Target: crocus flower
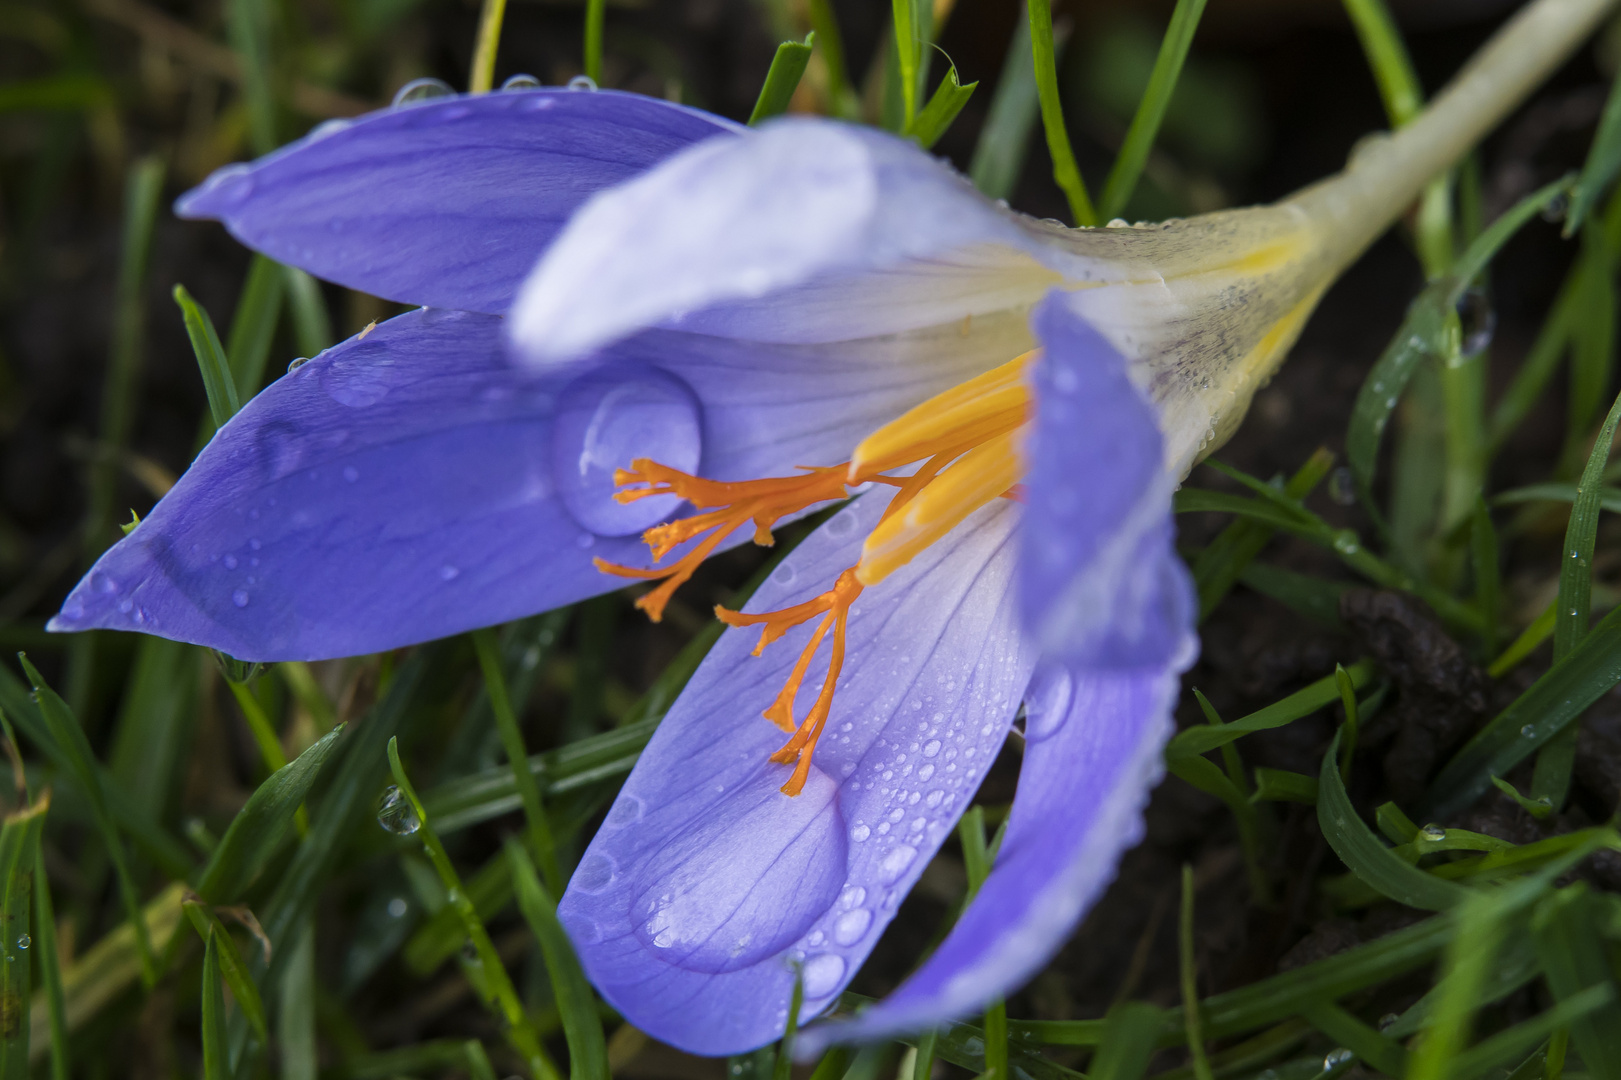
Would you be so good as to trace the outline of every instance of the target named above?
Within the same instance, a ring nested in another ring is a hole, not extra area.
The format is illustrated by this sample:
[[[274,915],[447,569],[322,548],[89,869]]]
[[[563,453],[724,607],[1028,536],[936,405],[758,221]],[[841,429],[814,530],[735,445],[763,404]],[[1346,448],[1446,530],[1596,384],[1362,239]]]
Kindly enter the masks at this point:
[[[781,1034],[797,981],[808,1021],[835,1001],[970,798],[1023,707],[1023,765],[1006,835],[991,875],[940,948],[891,997],[852,1021],[811,1029],[809,1042],[893,1034],[961,1015],[1014,988],[1049,959],[1139,835],[1179,676],[1194,652],[1189,581],[1171,546],[1169,491],[1235,424],[1334,276],[1547,65],[1478,72],[1403,133],[1361,153],[1345,173],[1277,205],[1146,227],[1067,231],[989,204],[943,164],[891,136],[829,122],[787,119],[753,132],[645,98],[539,91],[454,99],[372,116],[219,176],[181,202],[182,213],[218,217],[251,246],[351,286],[426,308],[389,321],[297,367],[225,425],[169,495],[72,592],[53,629],[136,628],[263,660],[325,657],[386,649],[528,614],[642,578],[660,582],[637,602],[655,618],[699,560],[725,544],[769,541],[775,524],[854,496],[786,558],[730,625],[656,733],[580,862],[559,913],[604,997],[647,1034],[700,1054],[743,1052]]]

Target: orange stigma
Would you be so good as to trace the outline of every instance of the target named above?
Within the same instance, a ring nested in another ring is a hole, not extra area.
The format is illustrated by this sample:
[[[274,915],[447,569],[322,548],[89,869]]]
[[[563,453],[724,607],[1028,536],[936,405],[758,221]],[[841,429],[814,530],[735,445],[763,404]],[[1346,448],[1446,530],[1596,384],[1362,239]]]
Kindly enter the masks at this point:
[[[846,652],[846,633],[852,605],[867,586],[877,584],[985,503],[1000,496],[1022,499],[1016,441],[1030,409],[1022,371],[1035,354],[1029,353],[932,398],[874,432],[857,447],[851,461],[831,467],[804,467],[798,476],[723,482],[696,477],[644,458],[614,476],[618,486],[637,485],[615,493],[622,504],[654,495],[676,494],[704,512],[648,529],[643,535],[656,563],[683,543],[702,537],[688,552],[668,566],[640,569],[594,559],[597,569],[616,576],[661,582],[635,602],[657,623],[674,592],[729,535],[752,519],[755,544],[773,545],[772,529],[779,520],[816,504],[846,498],[846,488],[874,481],[899,488],[866,540],[860,562],[842,571],[831,588],[811,600],[776,611],[746,614],[716,605],[715,615],[729,627],[762,626],[754,656],[793,628],[820,617],[782,689],[763,715],[791,736],[770,760],[795,767],[781,791],[798,796],[807,780],[815,747],[828,720]],[[827,674],[805,719],[795,722],[794,701],[829,630],[832,638]],[[884,475],[916,463],[909,476]]]

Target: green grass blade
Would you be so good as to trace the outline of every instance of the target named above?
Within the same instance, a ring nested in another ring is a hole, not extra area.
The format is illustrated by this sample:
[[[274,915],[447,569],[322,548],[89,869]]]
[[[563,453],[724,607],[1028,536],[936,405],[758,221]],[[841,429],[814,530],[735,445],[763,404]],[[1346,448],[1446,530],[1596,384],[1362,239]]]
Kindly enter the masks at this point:
[[[1617,398],[1607,415],[1585,465],[1572,506],[1562,550],[1558,593],[1555,608],[1553,657],[1555,664],[1566,657],[1588,632],[1591,607],[1591,568],[1603,491],[1602,480],[1621,413],[1621,397]],[[1579,727],[1573,722],[1552,738],[1538,753],[1531,788],[1532,799],[1546,799],[1555,810],[1562,808],[1568,792]]]
[[[1591,704],[1621,680],[1621,607],[1603,617],[1569,654],[1553,666],[1458,751],[1437,776],[1423,802],[1422,817],[1445,820],[1465,808],[1490,786],[1492,776],[1503,776],[1574,721]]]
[[[608,1080],[609,1074],[605,1039],[594,996],[568,938],[556,915],[555,902],[542,885],[529,858],[521,847],[509,842],[506,855],[520,910],[542,948],[569,1050],[571,1080]]]
[[[1056,54],[1050,0],[1028,0],[1027,6],[1033,54],[1033,64],[1043,125],[1054,168],[1054,179],[1068,200],[1074,225],[1091,226],[1099,223],[1074,156],[1063,114],[1057,79]]]
[[[1423,108],[1423,96],[1411,60],[1392,17],[1381,0],[1345,0],[1345,5],[1374,75],[1387,114],[1393,127],[1404,125]]]
[[[1583,1020],[1615,1000],[1614,992],[1604,986],[1595,986],[1563,1000],[1547,1011],[1528,1021],[1483,1040],[1454,1059],[1449,1075],[1454,1080],[1472,1080],[1508,1066],[1513,1060],[1551,1036],[1555,1037],[1567,1027]],[[1538,1060],[1535,1076],[1543,1076],[1542,1061]]]
[[[916,117],[920,68],[927,43],[922,24],[923,20],[919,8],[920,0],[892,0],[892,25],[902,109],[901,129],[909,131]]]
[[[498,1080],[483,1044],[476,1039],[468,1039],[464,1044],[469,1080]]]
[[[34,924],[33,943],[38,952],[42,989],[45,995],[47,1020],[50,1040],[51,1080],[68,1080],[71,1069],[71,1057],[68,1044],[68,1029],[53,907],[42,849],[35,852],[34,881]]]
[[[1457,914],[1458,932],[1448,950],[1444,977],[1434,992],[1429,1027],[1412,1060],[1407,1080],[1444,1080],[1450,1075],[1453,1061],[1467,1042],[1481,995],[1481,989],[1491,973],[1494,961],[1504,943],[1503,908],[1492,898],[1477,894],[1462,904]]]
[[[258,988],[234,941],[217,916],[202,903],[188,899],[183,905],[188,918],[207,945],[215,951],[217,963],[224,981],[230,988],[238,1008],[242,1012],[262,1046],[268,1043],[268,1029],[262,999]]]
[[[1341,698],[1339,684],[1335,674],[1323,678],[1267,707],[1231,723],[1189,728],[1178,734],[1167,746],[1165,754],[1168,761],[1201,755],[1250,733],[1280,727],[1307,716]],[[1364,660],[1345,670],[1357,690],[1367,685],[1373,674],[1372,665]]]
[[[1494,495],[1491,501],[1493,505],[1509,505],[1539,502],[1574,502],[1578,493],[1577,484],[1558,482],[1547,482],[1510,489]],[[1598,491],[1600,509],[1611,512],[1621,512],[1621,488],[1610,486],[1601,486]]]
[[[23,654],[18,657],[32,685],[40,713],[80,787],[86,795],[98,830],[114,870],[122,903],[133,930],[140,959],[143,979],[148,987],[155,983],[157,975],[156,963],[137,891],[129,870],[118,828],[110,813],[93,752],[81,726],[66,702],[51,689]]]
[[[241,403],[229,362],[211,319],[180,283],[173,287],[173,296],[182,313],[184,322],[202,377],[214,427],[222,427],[240,408]]]
[[[970,165],[969,174],[976,188],[989,199],[1006,199],[1012,195],[1028,155],[1030,136],[1040,111],[1029,20],[1020,19],[1004,59]],[[1061,53],[1067,34],[1067,27],[1055,31],[1054,53]]]
[[[1568,655],[1587,633],[1591,603],[1591,569],[1603,488],[1602,479],[1618,424],[1621,420],[1621,396],[1612,406],[1589,456],[1576,491],[1566,532],[1562,555],[1554,633],[1554,657],[1556,662]]]
[[[198,701],[200,650],[191,645],[143,635],[135,649],[135,662],[120,706],[107,759],[106,773],[113,787],[127,795],[145,821],[160,821],[175,800],[177,781],[183,777],[184,760],[190,751]],[[182,876],[190,870],[188,857],[177,866],[163,864],[170,876]],[[112,806],[114,817],[121,819],[117,806]]]
[[[1207,1054],[1203,1021],[1203,1012],[1197,991],[1197,963],[1195,941],[1195,889],[1192,865],[1183,863],[1181,878],[1181,897],[1178,938],[1179,946],[1179,969],[1183,1024],[1193,1072],[1197,1080],[1214,1080]]]
[[[1360,819],[1347,794],[1336,763],[1341,736],[1337,732],[1319,773],[1318,819],[1324,838],[1350,870],[1364,882],[1391,899],[1409,906],[1426,910],[1444,910],[1462,902],[1469,894],[1466,888],[1431,875],[1407,863],[1385,846]]]
[[[227,35],[233,49],[237,52],[243,75],[243,94],[248,113],[250,142],[256,154],[267,154],[280,144],[275,100],[272,93],[270,63],[271,13],[268,0],[224,0],[224,12]]]
[[[1141,1002],[1125,1002],[1111,1009],[1106,1017],[1102,1042],[1088,1069],[1089,1080],[1139,1080],[1145,1073],[1163,1023],[1162,1011],[1157,1007]]]
[[[1245,569],[1273,536],[1274,530],[1261,523],[1242,519],[1230,523],[1196,558],[1192,567],[1200,602],[1200,622],[1208,616],[1242,576]],[[1298,502],[1311,493],[1333,465],[1334,457],[1329,451],[1320,447],[1284,486],[1283,493],[1290,501]]]
[[[262,384],[266,365],[274,339],[283,301],[284,274],[279,264],[263,255],[255,254],[252,259],[232,319],[226,349],[235,383],[240,397],[246,400],[254,396]]]
[[[802,42],[787,41],[779,44],[748,121],[749,126],[754,126],[768,119],[785,113],[806,69],[815,44],[816,34],[812,30]]]
[[[1553,634],[1558,602],[1556,597],[1488,667],[1488,675],[1495,679],[1501,677],[1516,666]]]
[[[1142,98],[1106,181],[1098,206],[1098,214],[1104,221],[1114,218],[1124,211],[1137,184],[1172,97],[1207,0],[1178,0]]]
[[[315,1004],[319,986],[315,963],[315,929],[313,920],[308,920],[291,946],[290,955],[280,981],[277,1023],[277,1045],[280,1062],[280,1080],[318,1080]]]
[[[1571,199],[1562,234],[1569,239],[1579,230],[1599,197],[1621,171],[1621,80],[1614,80],[1587,158],[1572,191]]]
[[[283,265],[282,269],[286,297],[291,311],[297,346],[305,357],[313,357],[334,343],[330,319],[319,283],[306,272],[295,267]]]
[[[280,769],[259,786],[233,821],[197,881],[197,892],[209,903],[234,902],[273,856],[314,783],[340,741],[344,729],[341,725],[312,744],[303,754]]]
[[[1614,367],[1616,303],[1611,272],[1582,275],[1574,316],[1570,326],[1570,373],[1566,415],[1566,443],[1559,470],[1564,476],[1576,473],[1586,458],[1591,428],[1603,408]],[[1589,261],[1607,268],[1615,266],[1615,254],[1609,251],[1602,230],[1591,224],[1583,233],[1583,252],[1592,251]]]
[[[201,1037],[203,1053],[203,1080],[230,1080],[229,1057],[229,1038],[227,1033],[222,974],[218,947],[211,929],[205,936],[205,951],[202,972],[201,1005]]]
[[[1346,437],[1346,456],[1366,505],[1372,506],[1371,487],[1375,474],[1380,441],[1392,411],[1421,359],[1441,355],[1449,319],[1463,293],[1508,240],[1566,189],[1562,179],[1523,198],[1472,242],[1450,275],[1430,285],[1411,305],[1401,327],[1369,373],[1356,398]]]
[[[447,901],[458,913],[469,941],[475,950],[486,1002],[505,1023],[505,1035],[539,1080],[553,1080],[560,1075],[542,1045],[533,1023],[524,1008],[482,921],[479,917],[400,760],[396,738],[390,738],[387,747],[388,763],[400,793],[408,800],[418,819],[416,833],[447,894]]]
[[[476,94],[489,92],[492,88],[494,72],[506,7],[506,0],[484,0],[475,41],[475,49],[470,67],[469,92]]]
[[[1591,1073],[1599,1077],[1610,1078],[1621,1076],[1621,1001],[1616,1000],[1615,970],[1608,960],[1606,946],[1598,930],[1594,898],[1582,884],[1567,888],[1544,899],[1532,916],[1532,930],[1548,984],[1557,999],[1564,1003],[1582,992],[1601,988],[1609,992],[1610,1000],[1570,1024],[1571,1037]]]
[[[5,1004],[0,1024],[0,1077],[21,1079],[29,1076],[31,939],[30,934],[34,871],[39,860],[41,832],[49,804],[48,795],[6,816],[0,827],[0,951],[6,962],[0,966],[0,1000]]]
[[[112,818],[141,852],[174,878],[187,877],[194,868],[194,859],[188,848],[157,824],[143,806],[130,797],[97,762],[91,761]],[[43,717],[39,705],[9,669],[0,668],[0,706],[59,771],[61,784],[77,785],[77,769],[68,753],[57,741]]]
[[[584,73],[600,85],[602,78],[602,67],[606,0],[586,0],[586,14],[584,31],[583,54]]]
[[[455,908],[445,905],[414,932],[400,953],[408,969],[419,976],[428,976],[453,956],[466,940],[461,919]],[[513,883],[510,874],[510,860],[498,853],[466,880],[466,892],[480,918],[486,922],[502,912],[513,899]]]
[[[548,887],[552,892],[560,892],[564,884],[557,860],[552,833],[535,776],[530,770],[522,733],[511,703],[501,662],[499,643],[493,630],[485,627],[472,635],[487,694],[518,794],[523,807],[532,851],[539,864]]]
[[[972,95],[978,83],[961,84],[955,65],[951,65],[924,109],[917,114],[910,128],[909,132],[924,149],[930,149],[943,136]]]
[[[1401,1045],[1381,1034],[1335,1004],[1328,1002],[1319,1002],[1311,1005],[1304,1013],[1311,1025],[1339,1046],[1349,1050],[1359,1058],[1388,1076],[1401,1077],[1406,1074],[1407,1053]]]
[[[1315,806],[1318,798],[1318,782],[1316,778],[1289,771],[1258,766],[1254,771],[1255,777],[1255,791],[1251,799],[1258,801],[1285,801]]]

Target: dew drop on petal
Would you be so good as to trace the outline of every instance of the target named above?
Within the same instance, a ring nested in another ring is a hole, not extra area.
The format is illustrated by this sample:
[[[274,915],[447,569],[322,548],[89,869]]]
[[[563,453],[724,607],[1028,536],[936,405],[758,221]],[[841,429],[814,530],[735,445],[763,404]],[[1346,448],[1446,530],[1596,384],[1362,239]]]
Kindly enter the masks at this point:
[[[454,95],[455,91],[445,81],[435,78],[428,77],[412,80],[403,85],[395,94],[391,104],[395,107],[419,104]]]
[[[574,91],[594,91],[598,89],[597,83],[590,76],[581,74],[571,78],[567,85],[567,89]]]
[[[885,857],[880,866],[880,876],[883,884],[891,884],[904,875],[916,859],[917,849],[907,844],[898,844]]]
[[[661,370],[642,364],[613,364],[580,376],[559,394],[552,434],[551,459],[553,478],[566,509],[579,525],[599,536],[633,535],[669,517],[681,504],[680,497],[667,494],[620,504],[615,498],[614,471],[629,468],[633,459],[646,457],[687,473],[698,470],[702,448],[701,410],[695,395],[683,381]]]
[[[232,591],[231,597],[233,604],[239,608],[245,608],[250,603],[250,597],[247,591],[240,589]]]
[[[813,1000],[827,996],[837,989],[846,969],[846,964],[843,958],[835,954],[825,953],[810,958],[805,964],[802,973],[804,998]]]
[[[525,74],[515,74],[504,81],[501,86],[501,91],[512,91],[529,90],[541,88],[543,84],[536,76]]]
[[[833,938],[838,945],[847,947],[856,944],[864,936],[872,921],[871,912],[863,908],[857,908],[840,915],[835,921],[833,927]]]

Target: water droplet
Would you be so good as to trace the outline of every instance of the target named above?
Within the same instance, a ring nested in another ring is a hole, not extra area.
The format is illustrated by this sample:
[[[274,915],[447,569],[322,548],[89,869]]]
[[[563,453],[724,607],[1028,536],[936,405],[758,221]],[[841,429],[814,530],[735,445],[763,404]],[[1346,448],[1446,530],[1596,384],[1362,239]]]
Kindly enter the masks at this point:
[[[1566,215],[1569,205],[1569,197],[1565,191],[1561,191],[1549,202],[1541,212],[1542,219],[1553,224],[1562,221]]]
[[[1484,290],[1477,287],[1467,290],[1459,300],[1457,306],[1461,332],[1460,354],[1462,358],[1471,358],[1483,352],[1491,343],[1495,329],[1496,317]]]
[[[232,591],[231,597],[233,604],[239,608],[245,608],[250,603],[250,597],[247,591],[240,589]]]
[[[396,896],[389,900],[386,909],[389,916],[396,919],[404,917],[407,913],[409,905],[403,897]]]
[[[885,857],[880,866],[880,877],[883,884],[892,884],[903,876],[916,859],[917,849],[907,844],[898,844]]]
[[[527,74],[515,74],[504,81],[501,86],[501,91],[517,91],[537,89],[542,87],[543,83],[535,76]]]
[[[583,74],[574,77],[568,82],[567,89],[574,91],[594,91],[598,89],[597,83],[589,76]]]
[[[702,447],[701,407],[689,386],[669,373],[645,364],[618,363],[601,367],[574,380],[560,393],[552,432],[551,467],[558,492],[572,518],[591,533],[604,536],[633,535],[669,517],[682,503],[677,495],[660,495],[622,504],[615,499],[614,471],[629,467],[633,459],[646,457],[687,473],[698,469]]]
[[[1342,530],[1336,534],[1333,543],[1334,549],[1344,555],[1355,555],[1361,550],[1358,536],[1353,530]]]
[[[863,842],[869,838],[871,831],[867,825],[863,824],[858,824],[852,828],[850,836],[853,841],[858,843]]]
[[[833,938],[837,944],[848,947],[854,945],[864,936],[872,921],[871,912],[863,908],[858,908],[841,914],[835,921],[833,927]]]
[[[1536,734],[1534,725],[1528,723],[1522,726],[1520,730],[1521,736],[1525,738],[1532,738]]]
[[[1438,824],[1431,823],[1425,826],[1420,831],[1421,836],[1426,840],[1434,842],[1441,841],[1446,838],[1446,829]]]
[[[233,570],[238,567],[239,562],[236,556],[227,554],[222,560],[222,565],[229,570]]]
[[[616,880],[618,867],[612,858],[601,852],[588,852],[577,868],[570,887],[587,894],[596,895],[608,888]]]
[[[411,835],[418,831],[421,823],[409,801],[397,786],[391,785],[385,790],[378,803],[377,818],[379,825],[385,830],[398,835]]]
[[[31,938],[28,934],[24,933],[17,938],[16,943],[16,947],[20,950],[27,950],[31,945]]]
[[[1339,1048],[1329,1052],[1324,1059],[1324,1071],[1335,1069],[1352,1061],[1354,1055],[1349,1049]]]
[[[459,576],[459,568],[451,565],[443,565],[439,571],[439,576],[442,581],[450,582]]]
[[[460,951],[460,958],[463,963],[469,965],[482,965],[482,960],[477,949],[471,941],[464,943]]]
[[[449,84],[437,78],[427,77],[413,80],[402,86],[396,93],[392,101],[393,107],[419,104],[454,95],[455,91]]]
[[[863,904],[867,895],[866,891],[863,887],[855,885],[848,885],[842,891],[839,898],[840,905],[847,910],[856,908]]]
[[[940,752],[942,744],[939,740],[931,740],[922,747],[922,753],[924,757],[933,758]]]
[[[342,470],[342,475],[345,481],[352,484],[358,481],[360,477],[359,469],[351,465],[349,466],[344,466]]]
[[[834,992],[838,987],[846,969],[846,964],[843,958],[835,954],[826,953],[812,957],[805,964],[802,970],[802,985],[805,998],[813,1000],[824,997]]]
[[[933,764],[924,764],[917,774],[920,781],[926,781],[934,775],[935,767]]]
[[[1357,499],[1353,471],[1347,466],[1342,466],[1335,469],[1330,475],[1328,489],[1331,499],[1336,503],[1343,506],[1350,506],[1355,504]]]
[[[1387,1013],[1380,1018],[1378,1022],[1378,1029],[1382,1032],[1388,1031],[1400,1018],[1398,1014],[1394,1013]]]
[[[287,369],[287,374],[292,374],[309,362],[307,357],[298,357],[289,362]]]

